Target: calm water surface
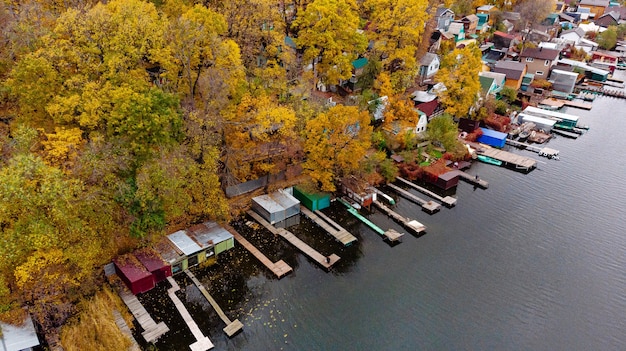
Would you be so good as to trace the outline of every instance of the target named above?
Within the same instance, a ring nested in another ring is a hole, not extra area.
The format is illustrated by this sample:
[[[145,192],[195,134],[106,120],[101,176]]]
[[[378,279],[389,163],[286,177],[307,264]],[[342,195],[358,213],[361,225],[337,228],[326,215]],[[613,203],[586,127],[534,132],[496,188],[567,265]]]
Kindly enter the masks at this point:
[[[457,206],[430,216],[409,202],[399,197],[396,211],[424,223],[428,227],[426,236],[417,237],[407,234],[401,244],[391,247],[374,232],[347,215],[342,207],[336,204],[325,212],[349,229],[360,240],[353,247],[343,248],[305,219],[291,230],[324,254],[336,253],[343,258],[334,271],[327,273],[279,239],[274,239],[264,230],[253,231],[242,222],[236,223],[245,235],[273,260],[284,259],[296,272],[278,281],[248,253],[237,246],[219,265],[197,273],[231,318],[238,318],[245,324],[244,332],[229,340],[221,330],[224,326],[196,289],[183,277],[175,277],[185,289],[179,293],[203,331],[216,345],[216,350],[593,350],[626,350],[626,222],[624,215],[626,164],[623,154],[626,149],[626,100],[598,97],[591,111],[572,109],[591,129],[576,141],[560,137],[550,141],[548,146],[561,151],[561,161],[548,160],[523,150],[512,151],[540,159],[539,168],[527,174],[476,162],[469,171],[490,182],[489,190],[481,190],[461,181],[456,191]],[[157,345],[160,350],[185,350],[194,340],[164,292],[167,286],[161,285],[157,290],[141,297],[158,320],[165,320],[172,330]],[[373,213],[369,218],[384,229],[391,228],[405,232],[400,226],[380,213]]]

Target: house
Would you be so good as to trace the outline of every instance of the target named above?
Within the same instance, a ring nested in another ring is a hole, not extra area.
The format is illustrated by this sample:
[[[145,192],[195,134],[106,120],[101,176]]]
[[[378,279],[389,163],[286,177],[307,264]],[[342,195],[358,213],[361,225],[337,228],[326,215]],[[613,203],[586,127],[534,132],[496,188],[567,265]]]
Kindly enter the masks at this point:
[[[509,49],[515,44],[515,40],[517,38],[513,35],[499,31],[495,31],[493,35],[493,39],[492,40],[496,49]]]
[[[575,28],[570,30],[563,31],[560,35],[559,37],[567,43],[569,43],[573,45],[577,45],[581,39],[585,37],[585,32],[582,28],[578,27]]]
[[[420,62],[419,73],[420,79],[422,83],[431,78],[439,71],[440,61],[437,55],[433,53],[427,53],[421,58]]]
[[[448,30],[444,35],[448,33],[454,37],[455,42],[457,42],[461,41],[465,39],[465,33],[466,35],[464,24],[461,22],[453,21],[449,26]]]
[[[476,27],[477,32],[481,33],[485,33],[490,27],[489,22],[489,15],[487,14],[476,14],[479,20],[478,19],[477,29]]]
[[[495,79],[491,77],[487,77],[479,75],[479,80],[481,87],[481,91],[484,96],[491,95],[495,96],[496,92],[496,88]]]
[[[436,29],[445,32],[449,30],[449,26],[454,20],[454,13],[451,9],[443,7],[439,7],[436,11],[435,17],[436,25],[437,25]]]
[[[493,64],[498,61],[504,58],[505,57],[508,50],[504,49],[500,50],[491,48],[484,53],[482,57],[482,61],[487,64]]]
[[[280,190],[270,194],[261,195],[253,198],[252,201],[252,209],[265,219],[269,223],[278,227],[287,227],[294,224],[299,220],[300,206],[299,208],[300,202],[285,190]]]
[[[300,187],[296,186],[297,187],[293,187],[293,196],[300,201],[303,206],[312,211],[322,210],[330,206],[330,194],[326,193],[318,192],[310,192]]]
[[[498,132],[494,130],[480,127],[482,134],[477,139],[478,142],[489,145],[494,147],[501,148],[506,144],[507,133]]]
[[[524,76],[527,72],[527,68],[526,64],[522,62],[512,61],[497,61],[494,67],[493,72],[505,74],[506,78],[506,82],[505,85],[514,89],[519,90],[522,84],[522,80]]]
[[[458,185],[459,180],[460,176],[458,170],[453,170],[442,174],[438,176],[435,185],[444,190],[447,190],[452,188]]]
[[[607,28],[610,26],[617,26],[620,19],[620,13],[615,11],[611,11],[603,14],[599,18],[594,21],[595,24],[605,28]]]
[[[494,93],[499,93],[505,85],[506,81],[506,76],[505,74],[487,71],[483,72],[479,72],[479,76],[484,77],[493,78],[494,82]]]
[[[578,5],[578,11],[580,12],[581,8],[584,9],[588,9],[591,14],[590,17],[593,18],[598,18],[603,15],[606,9],[610,4],[610,0],[581,0]]]
[[[0,350],[5,351],[31,351],[35,347],[41,346],[33,322],[29,314],[25,319],[20,325],[16,325],[0,322]]]
[[[597,51],[591,51],[591,59],[589,65],[592,67],[598,68],[609,71],[612,75],[617,67],[617,65],[619,58],[613,53],[603,52]]]
[[[422,111],[418,110],[419,118],[417,125],[416,123],[415,132],[417,134],[422,134],[426,132],[428,121],[428,117],[426,113]]]
[[[575,84],[578,80],[578,73],[561,70],[557,69],[553,69],[551,73],[549,81],[552,83],[552,86],[555,91],[563,92],[569,94],[573,92]]]
[[[528,106],[522,111],[524,114],[551,119],[557,121],[556,126],[560,126],[572,128],[578,126],[579,116],[548,110],[531,106]]]
[[[376,99],[368,101],[368,107],[373,114],[373,118],[374,122],[380,121],[384,121],[384,113],[388,104],[388,98],[387,96],[383,96]]]
[[[415,108],[422,112],[426,115],[428,120],[430,120],[441,113],[442,109],[439,103],[437,96],[433,93],[422,91],[416,91],[412,94],[415,104]]]
[[[520,61],[526,63],[529,72],[534,74],[535,78],[546,79],[549,75],[551,69],[557,62],[559,58],[560,50],[540,48],[526,48],[520,55]]]
[[[523,112],[517,115],[520,123],[531,123],[535,124],[535,129],[542,130],[548,133],[552,131],[553,128],[557,121],[552,119],[530,115]]]
[[[234,247],[234,236],[225,229],[214,222],[205,222],[191,227],[187,231],[189,236],[197,242],[205,242],[213,244],[215,256]]]
[[[619,6],[611,5],[604,11],[607,12],[617,12],[619,13],[619,17],[618,22],[626,21],[626,6]]]
[[[479,19],[476,15],[472,14],[464,17],[459,21],[464,24],[465,34],[468,36],[475,35],[476,32]]]
[[[608,79],[609,71],[593,67],[583,62],[578,61],[569,59],[560,59],[558,63],[569,67],[578,68],[585,71],[585,77],[589,79],[597,81],[604,82]]]

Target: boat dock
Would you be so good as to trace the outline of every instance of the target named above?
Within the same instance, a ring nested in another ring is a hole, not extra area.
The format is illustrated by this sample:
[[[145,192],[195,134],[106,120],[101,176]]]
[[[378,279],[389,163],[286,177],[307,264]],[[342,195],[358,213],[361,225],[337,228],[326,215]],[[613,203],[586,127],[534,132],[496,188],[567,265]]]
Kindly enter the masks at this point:
[[[505,151],[490,147],[483,147],[480,153],[484,155],[495,159],[503,162],[504,164],[513,166],[517,169],[529,171],[536,167],[537,161],[531,158],[515,154]]]
[[[225,315],[223,311],[217,303],[202,284],[195,276],[192,272],[187,269],[184,271],[212,306],[222,320],[227,326],[222,330],[228,335],[226,336],[231,337],[239,332],[243,329],[243,324],[236,318],[233,322]]]
[[[441,202],[448,207],[452,207],[456,205],[457,199],[450,196],[442,197],[437,194],[426,189],[410,181],[400,177],[396,177],[396,179],[409,186]]]
[[[556,108],[560,108],[564,106],[572,107],[582,109],[591,110],[594,104],[586,102],[571,100],[558,100],[551,98],[542,100],[539,104],[548,106]]]
[[[477,178],[477,176],[469,174],[463,171],[459,170],[457,170],[458,175],[459,173],[460,179],[464,180],[469,183],[482,188],[483,189],[487,189],[489,185],[489,183],[481,178]]]
[[[127,351],[141,351],[141,349],[135,338],[133,337],[132,332],[130,328],[124,319],[121,314],[117,309],[113,309],[112,311],[115,322],[118,327],[122,333],[128,337],[131,341],[131,345]]]
[[[214,346],[210,339],[202,333],[196,322],[195,322],[182,302],[175,293],[180,290],[180,288],[174,279],[170,276],[166,278],[172,287],[168,291],[168,295],[173,302],[179,313],[187,325],[196,340],[196,342],[188,346],[193,351],[205,351],[213,348]]]
[[[507,144],[518,147],[523,148],[530,151],[538,153],[540,156],[544,156],[548,158],[554,158],[559,155],[559,151],[555,149],[544,147],[538,147],[528,144],[512,140],[507,139],[506,142]]]
[[[338,201],[342,203],[343,205],[347,207],[349,213],[356,217],[376,232],[391,243],[399,241],[404,234],[396,231],[392,229],[385,231],[364,217],[360,214],[358,212],[355,208],[350,205],[350,203],[338,197]]]
[[[136,296],[131,293],[127,288],[123,287],[120,291],[119,294],[131,313],[139,323],[141,327],[144,331],[141,333],[147,343],[151,343],[155,342],[163,335],[169,331],[169,329],[164,322],[156,323],[143,306]]]
[[[420,204],[423,210],[431,214],[436,212],[440,210],[441,206],[440,204],[433,201],[427,201],[391,183],[387,185],[399,194],[408,199],[418,204]]]
[[[380,190],[376,188],[372,188],[374,192],[386,199],[388,201],[390,205],[395,205],[395,199],[394,199],[390,196],[386,194]]]
[[[388,215],[405,226],[408,229],[413,230],[416,234],[420,234],[424,232],[426,228],[423,224],[415,220],[413,220],[407,217],[404,217],[397,213],[378,201],[373,201],[374,205],[376,206]]]
[[[579,135],[578,133],[571,132],[555,128],[551,131],[555,134],[556,134],[569,138],[573,139],[577,139]]]
[[[355,237],[342,227],[331,219],[319,211],[312,212],[309,209],[302,205],[300,205],[301,213],[302,213],[334,237],[338,241],[345,246],[349,246],[358,239]]]
[[[278,279],[283,278],[282,277],[291,272],[292,272],[292,268],[286,263],[282,260],[280,260],[274,263],[261,252],[252,244],[231,227],[228,225],[223,225],[223,227],[233,235],[236,241],[252,254],[254,256],[277,276]]]
[[[255,212],[248,209],[247,214],[249,215],[275,235],[278,235],[282,237],[304,254],[326,269],[329,270],[340,258],[337,254],[332,254],[329,256],[325,256],[312,248],[290,232],[282,228],[277,228],[268,222]]]
[[[591,92],[611,97],[620,98],[626,98],[626,92],[622,91],[623,90],[607,89],[589,86],[578,87],[584,91]]]

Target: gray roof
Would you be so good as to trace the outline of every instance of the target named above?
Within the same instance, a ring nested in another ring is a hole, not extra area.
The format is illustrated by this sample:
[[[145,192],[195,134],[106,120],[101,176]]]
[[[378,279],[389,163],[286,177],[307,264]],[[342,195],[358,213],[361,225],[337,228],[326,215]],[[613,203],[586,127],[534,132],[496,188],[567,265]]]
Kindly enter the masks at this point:
[[[477,8],[477,11],[489,11],[497,7],[493,5],[484,5]]]
[[[438,59],[438,57],[436,54],[432,53],[427,53],[421,58],[420,63],[420,65],[423,66],[427,66],[431,64],[435,59]]]
[[[505,74],[508,79],[512,79],[519,80],[526,67],[526,64],[521,62],[515,61],[497,61],[493,71],[499,73]]]
[[[610,11],[612,12],[605,13],[598,19],[610,16],[611,17],[617,22],[619,21],[620,17],[620,13],[617,11]]]
[[[560,51],[555,49],[543,48],[525,48],[519,57],[530,57],[539,59],[544,60],[555,60],[559,57]]]
[[[198,252],[202,250],[202,247],[191,238],[187,234],[185,230],[180,230],[167,236],[170,241],[181,251],[186,255],[191,255]]]
[[[462,31],[464,31],[464,27],[463,23],[457,22],[452,22],[449,27],[448,32],[454,34],[458,35]]]
[[[584,6],[586,5],[589,6],[593,6],[608,7],[610,3],[610,0],[581,0],[579,4],[580,7],[580,5]]]
[[[572,29],[564,31],[560,34],[560,37],[564,37],[562,36],[571,33],[575,33],[581,38],[585,36],[585,32],[582,28],[578,27]]]
[[[450,14],[454,15],[454,13],[451,9],[444,7],[438,7],[436,11],[435,17],[439,17],[449,12]]]
[[[267,194],[255,197],[251,199],[264,209],[270,213],[275,213],[283,211],[288,208],[298,206],[300,202],[296,198],[291,195],[287,193],[282,191],[278,191],[271,194]]]
[[[472,14],[466,16],[461,20],[465,20],[465,19],[471,22],[478,22],[479,20],[479,19],[476,15]]]
[[[19,351],[40,345],[31,317],[29,315],[21,326],[17,326],[0,322],[0,328],[2,332],[2,338],[0,338],[0,351]]]
[[[225,229],[214,222],[209,221],[189,228],[190,234],[192,234],[198,242],[203,243],[213,242],[214,245],[233,238],[233,235]]]

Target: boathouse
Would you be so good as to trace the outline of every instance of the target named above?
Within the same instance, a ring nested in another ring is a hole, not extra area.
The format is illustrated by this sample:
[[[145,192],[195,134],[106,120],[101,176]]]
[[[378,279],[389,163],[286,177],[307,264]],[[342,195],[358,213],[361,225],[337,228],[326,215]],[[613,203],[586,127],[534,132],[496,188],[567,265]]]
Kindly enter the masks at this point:
[[[0,351],[29,351],[36,347],[41,346],[32,320],[29,314],[27,317],[21,325],[16,325],[0,322]]]
[[[531,115],[524,113],[520,113],[518,116],[520,123],[533,123],[536,125],[536,129],[544,131],[548,133],[551,132],[556,122],[555,120]]]
[[[459,179],[459,173],[457,170],[453,170],[440,175],[438,177],[436,181],[435,185],[444,190],[447,190],[452,188],[458,185]]]
[[[190,237],[186,230],[181,230],[171,234],[159,242],[155,249],[164,260],[171,265],[172,274],[176,274],[189,268],[198,265],[207,266],[216,262],[214,245],[210,240],[206,241],[194,241],[198,239]]]
[[[293,187],[293,196],[297,199],[309,210],[314,211],[321,210],[330,206],[330,194],[326,193],[318,192],[308,192],[303,189],[299,187]]]
[[[231,233],[214,222],[209,221],[193,226],[187,230],[188,235],[197,242],[201,242],[212,243],[214,247],[214,253],[217,255],[234,247],[234,237]]]
[[[567,128],[573,128],[577,126],[580,117],[573,115],[559,112],[551,111],[531,106],[528,106],[522,111],[523,113],[536,116],[555,120],[558,123],[554,125]]]
[[[113,261],[115,268],[117,274],[134,295],[151,290],[155,285],[155,281],[153,276],[143,264],[138,260],[136,256],[130,253],[114,258]]]
[[[506,143],[507,134],[493,130],[481,127],[483,134],[478,137],[477,140],[478,142],[499,148],[503,148]]]
[[[281,226],[289,226],[298,222],[287,221],[289,218],[296,217],[300,212],[300,203],[297,198],[296,198],[284,190],[279,190],[279,191],[269,194],[258,196],[252,199],[252,209],[272,225]]]
[[[161,281],[166,280],[167,277],[172,276],[171,266],[166,262],[163,259],[154,249],[150,248],[143,248],[135,251],[133,254],[143,265],[153,277],[155,284]]]

